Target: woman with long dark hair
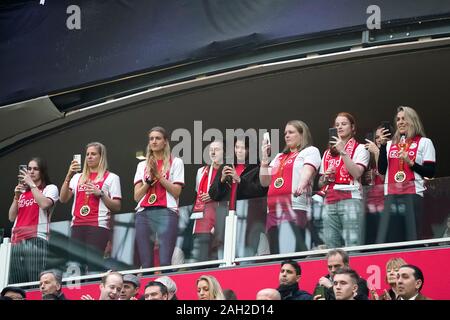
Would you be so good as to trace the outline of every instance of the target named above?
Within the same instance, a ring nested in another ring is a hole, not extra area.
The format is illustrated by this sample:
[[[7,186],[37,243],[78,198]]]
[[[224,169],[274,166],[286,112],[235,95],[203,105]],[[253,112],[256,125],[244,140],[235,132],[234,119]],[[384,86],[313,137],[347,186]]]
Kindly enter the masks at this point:
[[[229,200],[228,210],[235,210],[238,218],[238,228],[241,232],[237,234],[237,256],[251,256],[257,254],[257,251],[261,236],[265,231],[265,220],[267,208],[265,197],[267,193],[267,188],[262,186],[259,180],[259,164],[256,159],[255,163],[250,163],[250,142],[247,136],[239,136],[234,138],[233,150],[234,160],[221,166],[209,191],[212,199],[216,201]]]
[[[58,200],[58,190],[57,186],[51,183],[49,176],[46,162],[41,158],[35,157],[29,161],[25,170],[21,170],[19,174],[19,183],[14,190],[14,197],[9,210],[9,220],[14,223],[11,242],[12,244],[11,269],[10,283],[29,282],[38,280],[41,271],[45,270],[48,250],[49,230],[49,225],[55,205]]]

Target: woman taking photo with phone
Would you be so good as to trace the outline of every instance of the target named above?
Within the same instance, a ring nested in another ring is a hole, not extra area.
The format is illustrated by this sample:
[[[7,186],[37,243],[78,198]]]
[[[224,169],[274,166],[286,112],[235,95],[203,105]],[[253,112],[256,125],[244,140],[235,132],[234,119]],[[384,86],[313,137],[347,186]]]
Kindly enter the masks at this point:
[[[321,176],[319,180],[319,186],[325,194],[323,212],[323,218],[325,243],[328,248],[332,248],[361,245],[363,238],[363,211],[362,190],[360,179],[368,165],[370,156],[363,144],[359,144],[354,137],[356,133],[356,123],[354,117],[350,114],[346,112],[341,112],[336,116],[334,126],[337,130],[337,136],[331,137],[330,144],[330,148],[326,150],[323,156],[320,171]]]
[[[184,183],[184,165],[181,159],[172,156],[169,143],[169,137],[165,129],[161,127],[154,127],[148,133],[148,141],[146,159],[138,164],[134,180],[134,199],[138,202],[135,222],[136,230],[136,240],[141,266],[147,268],[154,266],[154,246],[157,238],[159,244],[160,266],[170,265],[176,242],[178,227],[178,202]]]
[[[260,181],[262,186],[268,186],[267,202],[268,210],[266,228],[268,235],[271,254],[280,252],[279,237],[280,237],[279,228],[282,223],[288,222],[295,236],[295,252],[307,250],[304,238],[306,228],[308,224],[307,212],[310,208],[313,178],[320,166],[320,154],[318,149],[312,145],[312,138],[309,128],[304,122],[297,120],[291,120],[286,125],[284,133],[285,147],[282,153],[277,154],[269,165],[269,151],[270,145],[264,143],[262,149],[262,158],[260,172]]]
[[[28,165],[21,169],[18,176],[19,182],[14,191],[14,197],[9,210],[9,220],[14,223],[11,241],[12,245],[10,283],[15,283],[37,281],[41,272],[46,269],[46,265],[49,235],[49,225],[52,213],[58,198],[58,189],[56,185],[51,184],[46,163],[42,158],[34,157],[29,161]]]
[[[81,170],[81,164],[74,160],[71,163],[64,182],[61,188],[60,199],[61,203],[66,203],[74,196],[72,208],[71,237],[71,247],[70,252],[82,257],[80,262],[87,265],[87,272],[91,272],[103,270],[104,266],[99,268],[98,264],[103,258],[106,246],[111,237],[111,214],[120,211],[121,205],[121,189],[119,176],[109,171],[108,172],[107,154],[106,147],[102,144],[98,142],[91,142],[86,147],[86,151],[84,165],[81,173],[76,173]]]
[[[412,107],[400,106],[397,110],[395,121],[396,129],[391,141],[388,141],[389,135],[387,130],[383,130],[378,167],[378,171],[385,176],[385,209],[381,217],[379,232],[377,238],[378,243],[416,240],[419,238],[419,226],[421,222],[423,207],[423,198],[425,189],[424,178],[432,178],[435,173],[436,158],[434,145],[430,139],[426,138],[423,126],[417,113]]]
[[[232,163],[228,163],[220,167],[218,173],[211,186],[209,193],[214,201],[229,200],[229,210],[235,210],[238,218],[238,229],[243,231],[237,234],[237,246],[236,250],[239,257],[251,256],[257,254],[257,250],[261,235],[265,233],[265,220],[267,208],[265,197],[267,193],[267,188],[261,186],[259,179],[259,164],[255,155],[255,163],[250,163],[250,156],[249,152],[250,142],[247,136],[240,136],[234,138],[233,152],[234,156]],[[245,222],[246,228],[240,228]]]

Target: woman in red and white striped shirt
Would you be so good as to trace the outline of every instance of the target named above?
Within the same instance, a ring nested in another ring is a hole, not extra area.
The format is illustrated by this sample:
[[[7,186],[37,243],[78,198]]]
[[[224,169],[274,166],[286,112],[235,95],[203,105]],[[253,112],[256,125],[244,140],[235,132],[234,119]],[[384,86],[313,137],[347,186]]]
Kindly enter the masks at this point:
[[[47,165],[43,159],[35,157],[30,160],[26,170],[21,170],[19,176],[20,183],[15,187],[13,200],[9,212],[9,220],[14,223],[12,231],[12,247],[11,274],[10,283],[18,283],[38,280],[40,272],[45,269],[48,247],[50,218],[55,205],[58,200],[58,189],[56,185],[51,184],[47,169]]]

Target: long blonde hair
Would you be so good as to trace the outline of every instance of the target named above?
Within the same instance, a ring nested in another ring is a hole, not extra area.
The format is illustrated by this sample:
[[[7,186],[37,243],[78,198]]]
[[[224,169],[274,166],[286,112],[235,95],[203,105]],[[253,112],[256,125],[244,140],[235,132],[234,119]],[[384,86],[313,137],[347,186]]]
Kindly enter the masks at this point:
[[[290,120],[285,126],[290,125],[294,127],[299,133],[302,137],[301,138],[300,144],[297,146],[297,150],[300,151],[312,145],[312,136],[309,128],[305,122],[298,120]],[[283,152],[288,152],[290,148],[286,145],[284,149],[283,148]]]
[[[225,300],[225,295],[224,297],[223,291],[220,284],[217,279],[213,276],[209,275],[201,275],[197,280],[196,284],[198,285],[199,282],[203,280],[207,282],[208,284],[209,291],[212,296],[212,300]]]
[[[404,112],[406,121],[409,123],[409,127],[406,138],[412,138],[418,135],[422,137],[426,137],[423,125],[417,113],[413,108],[406,106],[400,106],[397,108],[397,112],[395,116],[394,121],[396,129],[395,133],[392,139],[392,143],[397,144],[400,140],[400,135],[399,131],[397,127],[397,117],[398,113],[402,111]]]
[[[107,157],[107,153],[106,148],[102,143],[98,142],[92,142],[86,145],[86,152],[89,147],[95,147],[99,153],[100,157],[99,166],[98,164],[97,172],[97,176],[94,182],[97,182],[103,180],[104,175],[108,168]],[[90,172],[91,174],[90,169],[87,165],[87,161],[85,156],[85,158],[80,183],[85,183],[89,180]]]
[[[170,167],[171,151],[169,143],[169,137],[166,131],[163,127],[157,126],[155,127],[154,127],[148,131],[148,135],[155,131],[161,133],[166,143],[163,152],[163,163],[162,174],[165,174]],[[150,171],[150,161],[153,157],[154,158],[156,162],[156,159],[152,150],[151,151],[150,142],[149,140],[146,150],[146,169],[148,174]]]

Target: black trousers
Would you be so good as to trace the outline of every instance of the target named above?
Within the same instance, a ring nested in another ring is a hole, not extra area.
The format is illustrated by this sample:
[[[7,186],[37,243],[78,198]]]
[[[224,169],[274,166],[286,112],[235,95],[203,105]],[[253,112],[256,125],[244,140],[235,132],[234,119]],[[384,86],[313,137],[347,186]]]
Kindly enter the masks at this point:
[[[380,219],[377,237],[377,243],[385,243],[406,241],[410,241],[419,239],[420,233],[421,221],[423,209],[423,197],[415,194],[406,194],[404,195],[387,195],[385,199],[384,210],[381,214]]]

